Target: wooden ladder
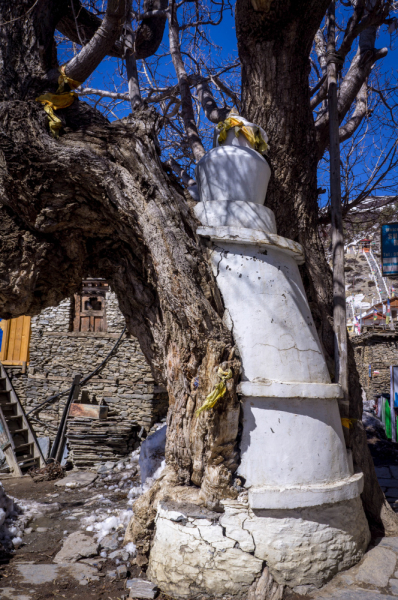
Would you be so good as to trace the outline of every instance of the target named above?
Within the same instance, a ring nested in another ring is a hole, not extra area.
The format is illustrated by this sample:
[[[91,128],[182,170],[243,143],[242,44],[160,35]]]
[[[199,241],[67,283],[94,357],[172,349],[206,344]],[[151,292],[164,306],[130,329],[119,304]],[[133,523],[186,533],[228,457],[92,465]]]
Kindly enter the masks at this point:
[[[24,410],[12,385],[4,367],[0,361],[0,447],[4,453],[9,467],[11,471],[11,476],[16,477],[23,476],[32,466],[41,467],[45,466],[45,461],[36,437],[25,414]]]

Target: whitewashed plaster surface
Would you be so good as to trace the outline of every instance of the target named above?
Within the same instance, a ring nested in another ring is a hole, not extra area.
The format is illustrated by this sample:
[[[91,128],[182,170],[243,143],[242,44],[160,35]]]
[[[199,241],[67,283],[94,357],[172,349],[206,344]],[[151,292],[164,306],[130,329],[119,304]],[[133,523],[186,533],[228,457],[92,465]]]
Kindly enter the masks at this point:
[[[215,514],[211,519],[190,517],[190,511],[181,506],[179,510],[168,510],[167,503],[160,503],[156,520],[156,532],[150,556],[148,576],[164,591],[174,597],[196,599],[209,596],[222,599],[229,598],[244,599],[253,581],[261,574],[264,561],[235,546],[235,540],[224,535],[224,530],[218,522],[219,515]],[[252,537],[247,533],[248,538]]]
[[[226,145],[211,149],[198,163],[195,170],[199,194],[202,202],[217,201],[242,201],[264,204],[266,194],[271,172],[269,165],[263,157],[253,149],[236,146]],[[243,142],[243,135],[238,139]]]
[[[252,381],[273,380],[288,382],[330,383],[329,375],[296,262],[292,257],[275,247],[260,247],[223,242],[222,249],[217,248],[212,251],[212,263],[214,272],[225,303],[228,320],[241,353],[245,379]]]
[[[318,588],[338,572],[351,566],[360,560],[370,540],[366,519],[359,506],[361,502],[359,498],[326,506],[292,511],[263,511],[254,513],[243,498],[238,501],[223,501],[225,512],[207,519],[191,517],[185,507],[169,509],[167,503],[160,503],[156,523],[156,532],[150,557],[148,576],[165,592],[178,597],[196,599],[208,597],[245,599],[250,586],[261,573],[266,563],[276,582],[292,588],[303,585],[313,585]]]

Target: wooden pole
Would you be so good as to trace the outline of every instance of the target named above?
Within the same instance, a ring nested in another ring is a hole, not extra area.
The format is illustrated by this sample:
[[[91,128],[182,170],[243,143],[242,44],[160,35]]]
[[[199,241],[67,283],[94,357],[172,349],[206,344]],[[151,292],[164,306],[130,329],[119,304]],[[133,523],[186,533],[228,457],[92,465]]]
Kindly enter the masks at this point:
[[[335,379],[341,385],[343,392],[343,402],[340,401],[341,417],[348,417],[348,388],[347,355],[346,305],[345,292],[344,257],[344,242],[341,199],[340,164],[339,131],[339,124],[337,98],[337,75],[335,39],[335,0],[330,5],[328,12],[327,74],[328,78],[328,103],[330,143],[329,147],[330,161],[331,216],[333,263],[333,312],[335,343]]]
[[[51,451],[50,455],[50,459],[54,459],[61,463],[65,444],[65,438],[67,423],[67,419],[69,412],[70,406],[73,400],[77,398],[80,388],[79,384],[81,378],[81,374],[76,374],[74,377],[71,389],[70,390],[68,398],[65,405],[61,420]]]

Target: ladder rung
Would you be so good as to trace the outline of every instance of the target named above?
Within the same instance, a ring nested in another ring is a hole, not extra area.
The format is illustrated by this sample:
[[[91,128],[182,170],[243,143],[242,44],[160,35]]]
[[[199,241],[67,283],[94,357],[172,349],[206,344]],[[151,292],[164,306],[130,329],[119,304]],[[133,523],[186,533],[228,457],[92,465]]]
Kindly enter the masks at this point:
[[[17,452],[23,449],[27,449],[28,447],[33,445],[33,442],[27,442],[14,447],[14,451]]]
[[[0,414],[3,414],[5,422],[8,427],[9,434],[13,444],[12,449],[13,456],[15,461],[11,468],[16,473],[24,472],[33,465],[40,466],[43,460],[40,448],[37,443],[34,432],[25,418],[24,410],[16,394],[3,366],[0,361]],[[18,446],[18,442],[22,442]]]
[[[23,468],[36,463],[39,459],[39,457],[30,457],[22,461],[19,461],[18,459],[18,465]]]

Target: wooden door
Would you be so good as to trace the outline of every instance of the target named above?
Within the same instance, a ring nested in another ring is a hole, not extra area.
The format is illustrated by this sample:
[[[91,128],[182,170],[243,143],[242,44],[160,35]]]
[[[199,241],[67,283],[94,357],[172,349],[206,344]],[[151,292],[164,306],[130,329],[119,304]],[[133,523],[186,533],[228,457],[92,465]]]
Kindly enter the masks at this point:
[[[29,362],[29,348],[31,327],[31,317],[22,316],[17,318],[8,320],[1,320],[0,327],[2,331],[2,335],[0,351],[0,361],[5,365],[13,365],[18,366]]]

